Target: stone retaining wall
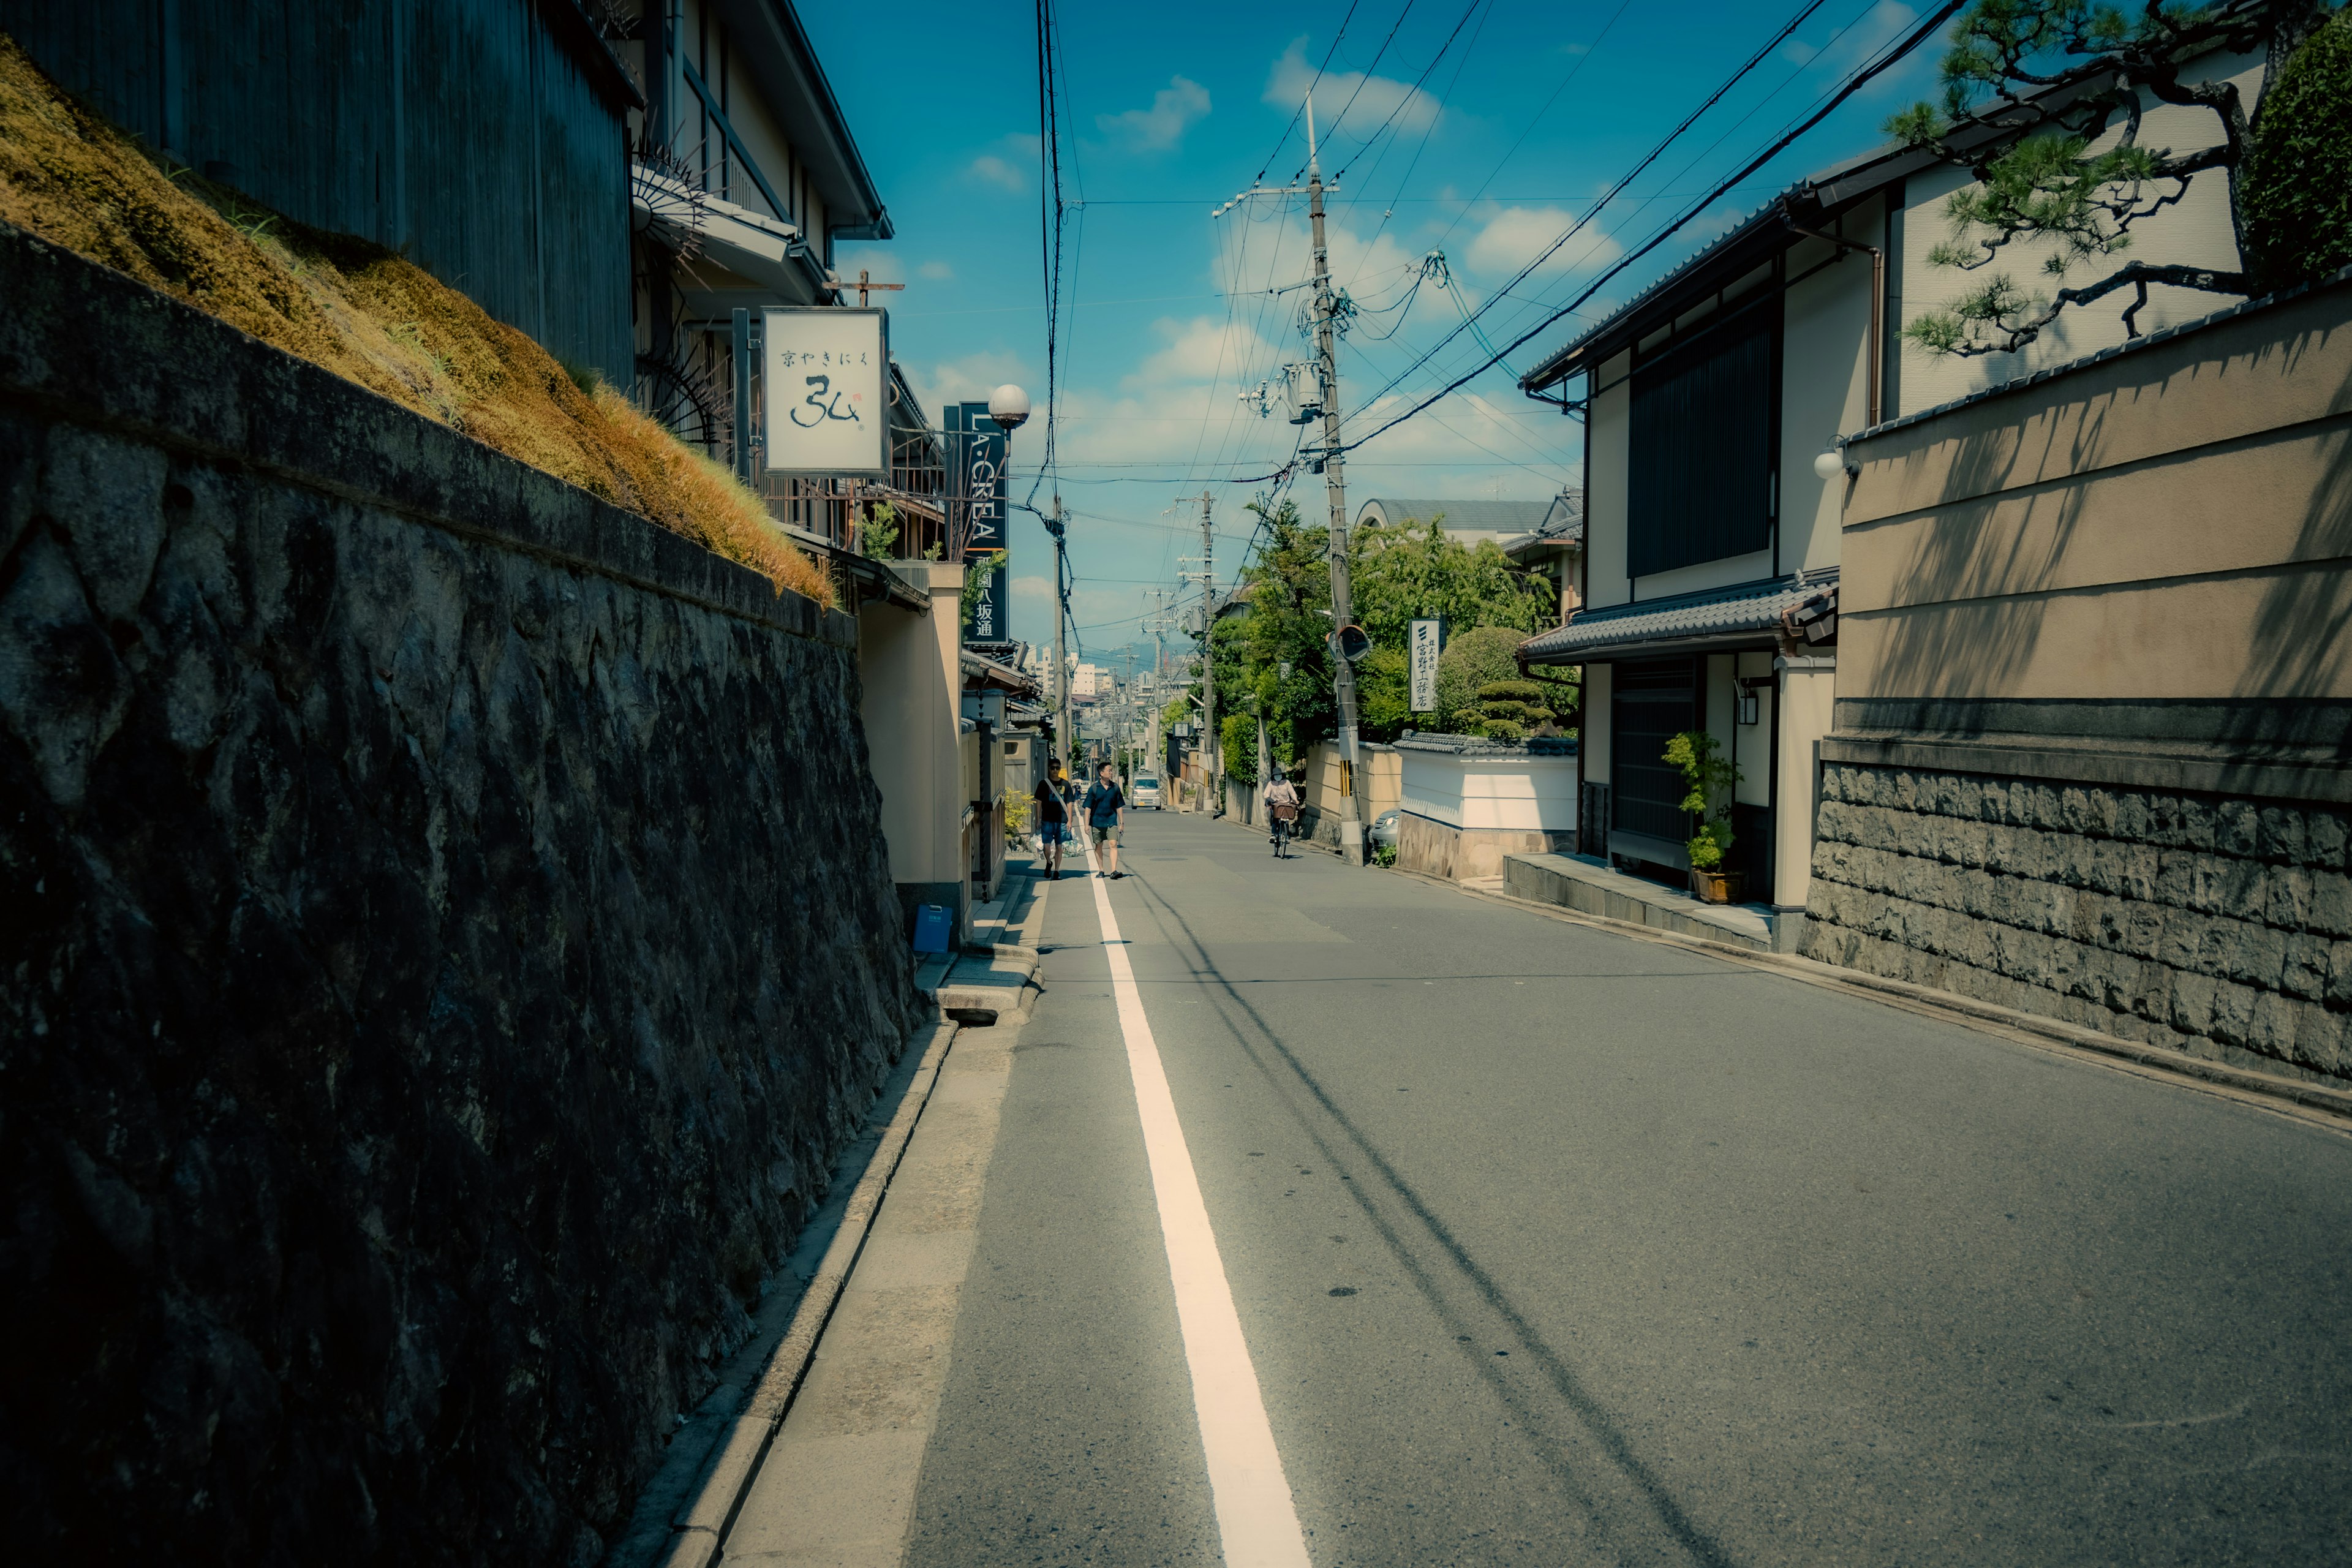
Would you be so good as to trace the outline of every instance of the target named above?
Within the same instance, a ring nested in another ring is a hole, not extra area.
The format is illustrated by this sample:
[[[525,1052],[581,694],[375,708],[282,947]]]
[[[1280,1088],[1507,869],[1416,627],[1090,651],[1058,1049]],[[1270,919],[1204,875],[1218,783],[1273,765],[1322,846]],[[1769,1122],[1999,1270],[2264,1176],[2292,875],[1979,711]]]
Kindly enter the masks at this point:
[[[266,1563],[593,1563],[792,1241],[918,1014],[860,728],[854,624],[677,537],[110,273],[0,226],[0,1528],[26,1561]]]
[[[1805,951],[1813,958],[1941,988],[2118,1035],[2269,1070],[2341,1080],[2352,1071],[2352,878],[2347,878],[2352,813],[2336,806],[1830,762],[1823,765]]]

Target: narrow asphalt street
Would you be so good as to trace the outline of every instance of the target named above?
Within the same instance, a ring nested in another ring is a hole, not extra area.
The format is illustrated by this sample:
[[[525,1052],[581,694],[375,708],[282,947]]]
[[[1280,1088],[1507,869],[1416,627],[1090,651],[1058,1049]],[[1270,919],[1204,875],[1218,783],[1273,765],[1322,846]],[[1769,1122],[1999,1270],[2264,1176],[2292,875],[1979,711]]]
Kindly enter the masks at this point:
[[[1307,854],[1281,863],[1236,826],[1140,813],[1108,897],[1237,1317],[1307,1556],[1314,1564],[2312,1563],[2352,1560],[2352,1136],[1764,973]],[[1203,1374],[1179,1300],[1093,881],[1051,885],[1042,1001],[1017,1034],[940,1405],[916,1485],[908,1560],[923,1564],[1220,1562],[1203,1422],[1246,1423],[1247,1387]],[[1237,1542],[1227,1521],[1223,1561],[1290,1562],[1279,1543]]]

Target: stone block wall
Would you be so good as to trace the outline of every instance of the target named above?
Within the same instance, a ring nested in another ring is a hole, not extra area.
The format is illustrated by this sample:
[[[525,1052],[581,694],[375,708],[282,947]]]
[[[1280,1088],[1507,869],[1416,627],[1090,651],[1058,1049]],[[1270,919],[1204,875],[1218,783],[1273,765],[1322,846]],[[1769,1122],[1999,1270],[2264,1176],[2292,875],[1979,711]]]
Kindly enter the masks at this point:
[[[2334,805],[1833,762],[1823,763],[1805,952],[1818,959],[1948,990],[2116,1035],[2267,1070],[2341,1082],[2352,1074],[2352,812]]]
[[[0,228],[0,1527],[26,1560],[206,1563],[594,1563],[683,1413],[707,1391],[918,1016],[861,730],[851,620],[118,277]]]

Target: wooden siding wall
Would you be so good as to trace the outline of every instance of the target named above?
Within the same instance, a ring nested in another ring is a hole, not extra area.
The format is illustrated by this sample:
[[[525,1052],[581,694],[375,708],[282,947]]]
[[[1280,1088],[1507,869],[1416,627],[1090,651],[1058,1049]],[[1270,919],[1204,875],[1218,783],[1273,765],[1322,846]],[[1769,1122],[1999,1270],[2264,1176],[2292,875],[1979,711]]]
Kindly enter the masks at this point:
[[[53,78],[151,145],[308,226],[361,236],[397,249],[562,357],[595,368],[625,387],[632,377],[628,180],[623,104],[597,90],[540,13],[555,0],[0,0],[0,23]]]

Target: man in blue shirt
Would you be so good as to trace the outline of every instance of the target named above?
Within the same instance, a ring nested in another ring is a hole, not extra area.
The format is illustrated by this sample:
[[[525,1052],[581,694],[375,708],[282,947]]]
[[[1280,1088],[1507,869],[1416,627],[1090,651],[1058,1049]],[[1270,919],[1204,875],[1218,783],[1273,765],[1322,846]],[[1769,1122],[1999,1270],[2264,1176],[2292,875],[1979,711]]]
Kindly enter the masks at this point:
[[[1112,764],[1107,761],[1099,764],[1097,780],[1088,788],[1083,804],[1095,845],[1103,860],[1104,875],[1115,879],[1121,875],[1118,868],[1118,844],[1126,804],[1122,790],[1113,778]]]

